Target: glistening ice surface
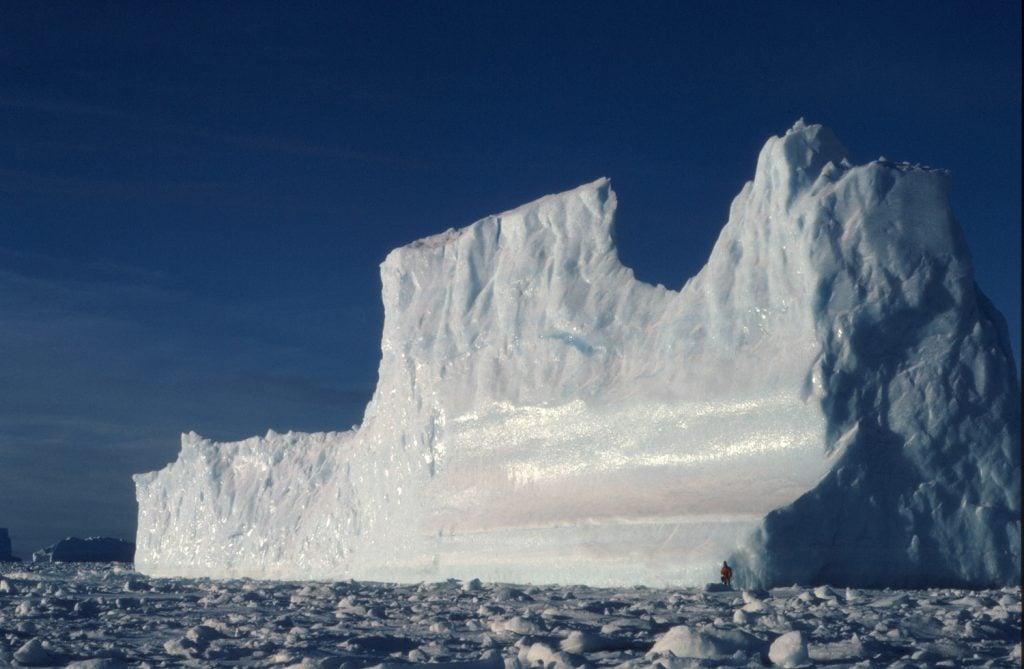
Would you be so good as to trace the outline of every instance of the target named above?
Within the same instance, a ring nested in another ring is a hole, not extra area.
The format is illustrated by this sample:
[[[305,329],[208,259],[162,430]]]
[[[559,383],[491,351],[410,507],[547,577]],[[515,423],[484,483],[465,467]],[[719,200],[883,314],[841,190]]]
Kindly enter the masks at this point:
[[[378,667],[385,669],[421,664],[437,669],[522,669],[540,664],[549,669],[588,667],[643,668],[805,666],[1020,667],[1021,592],[1019,588],[984,591],[949,590],[895,591],[792,587],[762,591],[703,592],[697,589],[595,588],[580,586],[513,586],[472,581],[406,585],[359,582],[257,582],[244,580],[150,579],[119,567],[54,565],[0,565],[0,666],[66,666],[73,669],[160,666],[315,667]]]
[[[791,503],[825,474],[825,460],[819,457],[823,436],[819,417],[804,401],[775,398],[755,401],[593,408],[578,400],[555,407],[493,407],[480,415],[472,413],[447,422],[443,446],[459,452],[435,474],[435,483],[424,491],[426,523],[438,528],[437,559],[462,573],[525,582],[541,579],[551,582],[701,582],[709,565],[717,564],[737,535],[751,532],[768,510]],[[736,472],[755,466],[760,475],[736,488]]]
[[[136,566],[149,575],[287,578],[348,578],[407,581],[453,577],[540,583],[700,585],[709,566],[730,558],[741,585],[827,583],[858,586],[1005,585],[1020,580],[1020,393],[1003,319],[974,284],[970,255],[949,207],[949,176],[942,171],[883,159],[855,167],[831,131],[799,122],[783,136],[767,140],[753,178],[739,193],[706,266],[678,292],[640,282],[618,260],[612,235],[616,198],[606,178],[393,250],[381,266],[385,315],[378,386],[360,427],[346,433],[269,435],[222,445],[188,433],[177,461],[158,472],[136,476],[139,515]]]

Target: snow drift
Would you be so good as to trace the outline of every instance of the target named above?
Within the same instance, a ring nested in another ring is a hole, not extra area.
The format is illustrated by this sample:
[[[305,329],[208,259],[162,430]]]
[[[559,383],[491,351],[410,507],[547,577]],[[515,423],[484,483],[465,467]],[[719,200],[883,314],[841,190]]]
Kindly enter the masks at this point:
[[[706,266],[678,292],[639,282],[617,257],[612,232],[616,199],[606,179],[395,249],[381,266],[385,312],[378,386],[360,427],[345,433],[276,435],[223,444],[184,434],[179,459],[161,471],[136,476],[139,517],[135,568],[151,575],[400,580],[474,578],[503,581],[697,585],[713,579],[723,558],[732,559],[741,586],[825,582],[863,586],[992,585],[1020,583],[1020,395],[1003,319],[974,284],[970,256],[949,208],[946,172],[881,160],[854,167],[831,130],[798,122],[785,136],[767,140],[753,178],[739,194]]]

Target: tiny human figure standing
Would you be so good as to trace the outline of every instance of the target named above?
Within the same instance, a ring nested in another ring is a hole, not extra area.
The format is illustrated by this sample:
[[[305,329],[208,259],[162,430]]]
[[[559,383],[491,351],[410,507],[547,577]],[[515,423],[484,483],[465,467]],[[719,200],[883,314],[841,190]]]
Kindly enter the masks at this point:
[[[731,568],[727,563],[727,561],[723,561],[722,567],[720,571],[721,575],[721,580],[727,587],[731,587],[731,580],[733,572]]]

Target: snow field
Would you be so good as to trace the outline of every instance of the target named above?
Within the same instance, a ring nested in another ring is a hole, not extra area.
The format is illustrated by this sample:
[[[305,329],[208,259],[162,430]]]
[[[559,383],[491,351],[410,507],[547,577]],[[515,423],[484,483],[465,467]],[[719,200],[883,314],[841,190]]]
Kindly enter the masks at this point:
[[[0,666],[136,667],[195,666],[362,668],[425,665],[433,669],[642,668],[801,666],[854,667],[1020,667],[1021,590],[866,590],[788,587],[762,591],[703,591],[698,589],[598,588],[583,586],[537,586],[455,581],[400,585],[365,582],[283,582],[149,578],[117,565],[0,565]]]

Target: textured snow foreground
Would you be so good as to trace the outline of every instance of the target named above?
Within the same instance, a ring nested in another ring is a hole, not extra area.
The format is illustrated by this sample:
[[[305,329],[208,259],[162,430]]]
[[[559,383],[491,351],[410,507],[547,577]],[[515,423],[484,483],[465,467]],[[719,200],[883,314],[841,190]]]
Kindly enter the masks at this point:
[[[111,667],[207,666],[398,669],[419,664],[432,669],[615,668],[626,669],[740,666],[917,667],[1020,667],[1021,593],[1019,588],[983,591],[950,590],[886,591],[793,587],[764,591],[701,592],[695,589],[656,590],[640,587],[604,589],[581,586],[518,587],[475,581],[409,585],[349,582],[325,583],[190,579],[150,579],[119,567],[35,565],[28,569],[16,567],[4,574],[0,565],[0,666],[66,666],[76,669]]]
[[[378,386],[360,427],[344,433],[277,435],[223,445],[185,434],[179,458],[162,471],[136,476],[139,516],[136,567],[149,575],[410,581],[451,577],[534,583],[699,585],[728,557],[741,585],[996,586],[1020,583],[1020,393],[1003,319],[975,285],[970,256],[949,208],[947,173],[882,159],[854,167],[830,130],[798,122],[786,135],[767,141],[753,177],[737,197],[707,265],[678,292],[637,281],[616,255],[612,232],[615,197],[606,179],[395,249],[381,266],[385,318]]]

